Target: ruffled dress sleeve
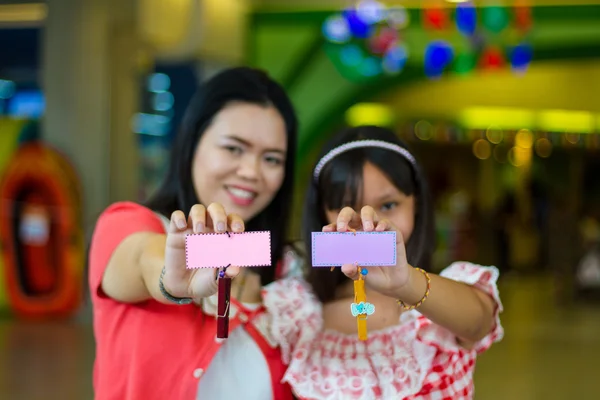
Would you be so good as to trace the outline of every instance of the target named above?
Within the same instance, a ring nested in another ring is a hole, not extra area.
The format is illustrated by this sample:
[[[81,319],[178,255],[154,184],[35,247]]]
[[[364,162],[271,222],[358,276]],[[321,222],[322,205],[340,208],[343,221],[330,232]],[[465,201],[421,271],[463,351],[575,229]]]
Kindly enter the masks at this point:
[[[500,314],[503,310],[503,308],[497,285],[497,281],[499,276],[499,272],[497,268],[492,266],[482,266],[466,262],[455,262],[441,272],[440,276],[471,285],[481,290],[489,295],[494,301],[496,305],[494,313],[494,325],[491,331],[482,339],[475,344],[473,348],[477,353],[481,353],[490,348],[492,344],[499,341],[503,338],[504,332],[500,319]],[[445,351],[453,352],[465,350],[458,343],[456,337],[448,330],[436,324],[420,314],[417,321],[418,325],[418,336],[422,341],[435,346]]]

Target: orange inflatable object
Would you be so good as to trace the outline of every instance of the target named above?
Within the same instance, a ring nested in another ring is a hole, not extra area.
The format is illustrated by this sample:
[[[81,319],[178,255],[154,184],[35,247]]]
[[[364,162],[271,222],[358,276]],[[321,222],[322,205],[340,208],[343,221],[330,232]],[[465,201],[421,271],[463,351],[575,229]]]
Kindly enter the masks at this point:
[[[76,312],[81,302],[83,290],[82,276],[85,260],[84,240],[81,225],[81,190],[74,170],[62,155],[38,143],[30,143],[22,146],[8,164],[0,183],[0,235],[8,304],[14,313],[23,317],[66,317]]]

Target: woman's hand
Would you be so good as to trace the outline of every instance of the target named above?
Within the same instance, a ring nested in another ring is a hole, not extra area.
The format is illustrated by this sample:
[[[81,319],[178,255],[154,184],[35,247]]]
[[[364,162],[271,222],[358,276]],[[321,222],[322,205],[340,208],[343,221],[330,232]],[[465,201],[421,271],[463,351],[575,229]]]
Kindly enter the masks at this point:
[[[371,267],[359,267],[368,269],[368,274],[365,278],[365,284],[369,287],[385,295],[392,297],[396,297],[398,292],[409,283],[411,274],[413,269],[407,262],[405,246],[401,232],[387,219],[380,219],[372,207],[368,206],[364,206],[361,210],[360,215],[351,208],[347,207],[341,210],[338,216],[336,223],[330,224],[323,228],[323,232],[345,232],[353,230],[369,232],[374,231],[378,232],[389,231],[396,231],[397,266]],[[359,272],[356,265],[352,264],[346,264],[342,266],[342,271],[345,275],[354,280],[359,279]]]
[[[228,231],[239,233],[245,231],[244,221],[238,216],[234,214],[227,215],[222,205],[213,202],[207,208],[199,204],[192,207],[187,218],[183,212],[178,210],[172,213],[166,241],[164,265],[165,271],[163,282],[168,293],[175,297],[190,297],[196,300],[211,296],[217,292],[217,269],[209,268],[187,269],[186,265],[185,234],[196,233],[224,233]],[[231,278],[237,276],[240,268],[234,265],[227,268],[226,275]]]

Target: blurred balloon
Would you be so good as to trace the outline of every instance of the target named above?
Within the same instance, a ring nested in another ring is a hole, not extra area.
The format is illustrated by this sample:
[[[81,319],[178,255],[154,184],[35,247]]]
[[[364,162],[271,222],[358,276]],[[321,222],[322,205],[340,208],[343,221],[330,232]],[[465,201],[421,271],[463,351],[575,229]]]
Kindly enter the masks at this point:
[[[392,28],[386,27],[381,29],[379,33],[370,39],[369,44],[370,49],[373,54],[381,55],[387,52],[387,50],[395,44],[398,39],[398,32]]]
[[[387,20],[389,25],[397,29],[403,29],[407,27],[410,22],[410,18],[408,13],[403,6],[398,5],[388,9],[387,12]]]
[[[520,71],[524,70],[528,67],[532,60],[533,54],[533,50],[531,46],[526,44],[519,44],[513,48],[510,55],[512,68]]]
[[[342,63],[348,66],[356,66],[360,64],[363,59],[363,53],[359,46],[355,45],[348,44],[343,47],[340,51],[340,56]]]
[[[404,67],[406,63],[408,57],[408,53],[405,46],[401,45],[397,45],[389,49],[385,55],[383,59],[383,69],[387,72],[393,74],[399,73]]]
[[[423,18],[425,27],[429,29],[436,30],[443,30],[447,28],[449,24],[449,17],[448,8],[443,5],[432,5],[423,7]]]
[[[523,33],[528,32],[531,28],[533,24],[532,14],[531,9],[528,5],[526,1],[521,0],[515,2],[514,10],[514,14],[515,24],[516,28]]]
[[[474,4],[470,1],[466,2],[457,4],[456,15],[456,24],[458,31],[467,36],[470,36],[474,34],[476,29],[477,23],[477,13]]]
[[[486,7],[483,7],[483,23],[486,28],[490,31],[494,33],[499,33],[507,27],[509,22],[509,16],[506,8],[501,6],[490,6]]]
[[[375,76],[380,74],[382,69],[381,62],[377,59],[373,57],[368,57],[363,60],[361,66],[360,65],[361,72],[364,76],[371,77]]]
[[[465,51],[460,53],[459,53],[455,59],[454,64],[454,71],[458,74],[462,75],[466,74],[470,72],[475,68],[477,63],[476,56],[474,52]]]
[[[342,13],[348,24],[350,31],[355,37],[364,39],[369,37],[371,35],[372,27],[360,17],[355,9],[346,9]]]
[[[344,43],[348,41],[351,37],[350,28],[346,19],[338,15],[334,15],[327,18],[323,25],[323,33],[326,39],[331,42],[338,43]]]
[[[451,45],[447,42],[441,40],[430,42],[425,51],[425,74],[431,78],[436,78],[442,75],[444,70],[451,62],[453,58],[453,50]]]
[[[358,3],[356,10],[357,10],[357,14],[360,19],[368,24],[375,24],[381,21],[385,18],[386,12],[385,6],[381,3],[377,1],[373,0],[363,0]]]
[[[504,55],[501,49],[493,46],[486,49],[483,53],[480,59],[480,66],[485,69],[494,69],[501,68],[505,63]]]

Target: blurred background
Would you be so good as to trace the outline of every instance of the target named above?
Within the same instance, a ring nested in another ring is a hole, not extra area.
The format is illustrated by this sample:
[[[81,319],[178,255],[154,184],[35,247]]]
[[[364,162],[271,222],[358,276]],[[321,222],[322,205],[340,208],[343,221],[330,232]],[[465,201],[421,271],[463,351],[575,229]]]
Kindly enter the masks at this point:
[[[391,127],[407,141],[425,167],[435,200],[438,244],[435,261],[438,270],[459,259],[500,267],[506,338],[479,358],[475,381],[477,400],[600,399],[600,224],[600,0],[406,0],[402,1],[340,0],[0,0],[0,399],[93,399],[91,380],[94,351],[90,309],[85,288],[85,250],[97,216],[111,201],[144,199],[158,185],[181,116],[198,83],[225,67],[243,64],[263,68],[284,85],[297,108],[301,123],[297,198],[294,205],[298,216],[309,173],[322,142],[340,127],[368,123]],[[298,238],[299,219],[293,221],[290,238]]]

